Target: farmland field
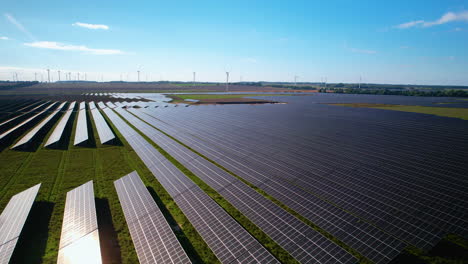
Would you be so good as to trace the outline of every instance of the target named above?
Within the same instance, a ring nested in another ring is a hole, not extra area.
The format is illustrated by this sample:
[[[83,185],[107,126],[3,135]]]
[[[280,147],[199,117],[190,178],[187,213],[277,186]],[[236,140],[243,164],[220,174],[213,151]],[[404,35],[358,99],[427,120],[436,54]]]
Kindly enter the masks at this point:
[[[41,96],[3,100],[0,106],[0,123],[21,114],[15,111],[34,103],[60,101],[111,101],[128,107],[98,106],[116,138],[111,144],[100,144],[96,123],[87,104],[88,142],[80,146],[74,146],[73,141],[77,128],[77,106],[74,111],[59,143],[52,148],[45,148],[44,144],[63,115],[63,110],[23,148],[9,149],[52,111],[53,107],[0,141],[0,213],[4,209],[12,196],[38,183],[42,184],[12,257],[11,263],[56,263],[61,232],[66,193],[88,181],[93,180],[103,263],[138,263],[138,256],[113,182],[133,171],[138,173],[190,260],[195,263],[224,263],[225,257],[209,238],[203,224],[204,206],[215,206],[212,213],[221,224],[232,223],[235,228],[232,238],[247,239],[243,232],[257,245],[265,258],[285,263],[328,262],[331,258],[343,263],[413,263],[462,263],[468,261],[468,166],[467,114],[464,108],[431,107],[440,102],[458,102],[451,98],[434,98],[364,95],[318,94],[311,96],[281,96],[258,93],[246,94],[194,95],[176,95],[180,99],[227,99],[248,97],[254,100],[277,101],[285,104],[195,105],[187,107],[168,105],[155,107],[146,94],[131,94],[142,98],[110,98],[106,96],[61,95]],[[0,135],[34,115],[29,112],[35,105],[23,110],[26,114],[0,127]],[[188,205],[197,206],[200,216],[194,216]],[[139,100],[144,107],[130,107]],[[203,203],[196,203],[198,198],[205,199]]]

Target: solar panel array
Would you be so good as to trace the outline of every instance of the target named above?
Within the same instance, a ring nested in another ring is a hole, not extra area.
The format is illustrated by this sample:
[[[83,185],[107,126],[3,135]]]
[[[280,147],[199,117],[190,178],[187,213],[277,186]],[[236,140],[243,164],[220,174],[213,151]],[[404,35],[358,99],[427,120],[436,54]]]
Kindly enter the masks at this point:
[[[68,192],[66,198],[65,208],[61,236],[57,263],[61,264],[76,263],[91,263],[85,262],[83,258],[90,256],[93,258],[87,259],[93,263],[101,263],[101,259],[96,211],[94,199],[93,182],[90,181]]]
[[[152,124],[257,186],[372,260],[380,259],[376,251],[385,256],[380,262],[387,262],[405,246],[401,240],[426,250],[438,242],[444,234],[455,233],[466,236],[468,225],[466,219],[468,173],[463,161],[467,156],[466,150],[467,142],[462,135],[467,128],[464,121],[413,114],[382,111],[383,118],[372,109],[357,109],[353,111],[346,108],[312,103],[315,97],[293,97],[281,99],[292,103],[285,105],[242,106],[206,106],[191,108],[177,108],[166,111],[138,109],[157,118]],[[375,247],[380,242],[387,244],[387,248]],[[444,134],[443,143],[437,134]],[[346,213],[343,209],[354,214]]]
[[[44,146],[46,147],[51,146],[56,143],[59,142],[63,135],[66,126],[73,112],[73,110],[76,104],[76,102],[71,102],[67,110],[62,117],[52,133],[49,137],[47,141]]]
[[[98,109],[96,107],[94,103],[95,102],[90,102],[89,104],[91,112],[92,115],[94,120],[101,144],[105,144],[110,142],[115,139],[115,135],[114,134]]]
[[[13,149],[21,146],[30,142],[44,126],[48,124],[50,120],[54,118],[60,111],[66,103],[67,102],[63,102],[48,116],[37,125],[24,136],[12,147],[11,148]]]
[[[114,183],[125,217],[138,256],[139,262],[143,264],[160,263],[190,263],[190,261],[165,218],[150,194],[141,180],[137,172],[133,172],[114,182]]]
[[[230,216],[213,200],[169,161],[141,136],[110,109],[105,107],[104,111],[109,118],[143,161],[148,168],[167,191],[176,203],[217,257],[223,263],[230,263],[234,262],[249,263],[277,263],[278,261],[256,240]]]
[[[8,264],[10,259],[25,223],[41,184],[38,184],[12,197],[0,216],[0,264]]]
[[[329,262],[338,263],[355,263],[356,259],[344,250],[307,225],[228,173],[206,160],[201,158],[196,154],[145,123],[135,118],[123,109],[117,109],[116,111],[133,125],[157,144],[219,193],[242,213],[265,232],[270,237],[286,250],[301,263],[325,263]],[[131,109],[130,111],[141,117],[147,122],[152,122],[149,118],[144,117],[139,110]]]
[[[8,130],[0,135],[0,139],[1,139],[7,136],[11,133],[23,126],[34,120],[43,114],[48,110],[54,105],[56,104],[55,102],[51,104],[50,104],[46,107],[36,114],[29,118],[12,128]]]
[[[29,113],[34,111],[39,108],[45,105],[47,102],[42,103],[43,104],[38,104],[40,103],[41,102],[35,102],[20,109],[15,112],[21,112],[37,104],[39,105],[25,112],[11,118],[0,123],[0,127],[9,123]]]
[[[75,146],[83,143],[87,141],[89,137],[88,135],[87,118],[85,102],[81,102],[79,106],[78,119],[75,132],[74,144]]]

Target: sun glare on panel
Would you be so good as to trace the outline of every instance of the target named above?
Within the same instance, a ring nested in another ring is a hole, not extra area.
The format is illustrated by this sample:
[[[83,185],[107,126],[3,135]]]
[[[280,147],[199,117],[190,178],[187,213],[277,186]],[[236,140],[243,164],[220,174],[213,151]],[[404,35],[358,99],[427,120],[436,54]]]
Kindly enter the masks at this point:
[[[82,263],[91,264],[102,264],[100,249],[98,230],[95,231],[85,236],[73,243],[67,246],[60,250],[59,255],[59,259],[58,263],[63,264],[84,264]]]

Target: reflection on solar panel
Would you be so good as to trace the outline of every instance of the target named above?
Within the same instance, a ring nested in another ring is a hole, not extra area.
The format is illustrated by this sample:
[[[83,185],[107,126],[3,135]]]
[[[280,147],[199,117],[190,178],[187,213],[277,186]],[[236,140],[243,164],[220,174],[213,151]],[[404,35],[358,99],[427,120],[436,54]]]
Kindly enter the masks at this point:
[[[38,184],[24,191],[13,196],[0,216],[0,264],[7,264],[13,252],[25,222],[32,206],[41,184]]]
[[[61,138],[63,134],[65,128],[72,113],[75,106],[76,102],[72,102],[69,106],[68,109],[62,117],[52,133],[48,139],[44,147],[48,147],[60,141]]]
[[[114,183],[125,217],[138,256],[139,262],[143,264],[160,263],[190,263],[189,259],[157,205],[136,172],[132,172],[116,181]]]
[[[106,105],[111,108],[113,108],[118,107],[116,105],[111,102],[107,102]]]
[[[75,146],[83,143],[88,140],[88,134],[87,119],[86,115],[85,102],[81,102],[78,114],[78,119],[76,127],[74,143]]]
[[[129,121],[153,141],[214,189],[233,205],[242,213],[300,262],[303,263],[323,263],[332,260],[336,263],[355,263],[357,259],[319,233],[314,230],[242,182],[228,173],[206,160],[199,158],[199,156],[145,123],[135,118],[123,109],[117,109],[116,111]],[[140,110],[131,109],[131,112],[139,114]]]
[[[104,103],[102,102],[98,102],[98,106],[102,109],[106,107]]]
[[[31,112],[32,112],[46,104],[47,102],[40,104],[37,106],[31,109],[26,112],[9,119],[0,123],[0,127],[14,120]],[[40,102],[36,102],[27,106],[15,111],[16,112],[20,112],[27,108],[32,107],[32,106],[37,104]]]
[[[105,144],[115,139],[115,136],[109,126],[106,122],[99,110],[98,110],[93,102],[89,103],[94,122],[98,133],[101,144]]]
[[[5,137],[17,129],[28,123],[44,113],[48,110],[54,105],[56,104],[55,102],[49,105],[44,109],[35,115],[31,117],[19,124],[12,128],[0,135],[0,139],[4,138]]]
[[[22,146],[30,142],[45,125],[52,119],[56,116],[66,103],[67,102],[64,102],[58,106],[52,113],[37,125],[31,130],[22,138],[12,147],[10,148],[13,149]]]
[[[148,168],[168,192],[198,232],[222,263],[231,263],[235,262],[246,263],[279,263],[255,238],[253,238],[250,234],[213,200],[148,142],[109,108],[103,110],[123,136],[143,161]]]
[[[101,257],[96,211],[94,199],[93,182],[90,181],[72,190],[67,193],[62,229],[57,264],[79,264],[83,263],[90,264],[98,264],[102,263]]]

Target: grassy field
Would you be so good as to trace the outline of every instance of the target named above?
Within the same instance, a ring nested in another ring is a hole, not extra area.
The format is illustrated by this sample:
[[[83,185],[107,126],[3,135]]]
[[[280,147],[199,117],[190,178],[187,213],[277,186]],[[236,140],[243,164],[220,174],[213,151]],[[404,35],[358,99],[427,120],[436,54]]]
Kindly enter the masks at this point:
[[[353,107],[360,107],[381,109],[417,113],[428,114],[445,117],[459,118],[460,119],[468,120],[468,108],[459,108],[437,107],[416,106],[404,105],[395,105],[373,104],[331,104],[334,105]]]

